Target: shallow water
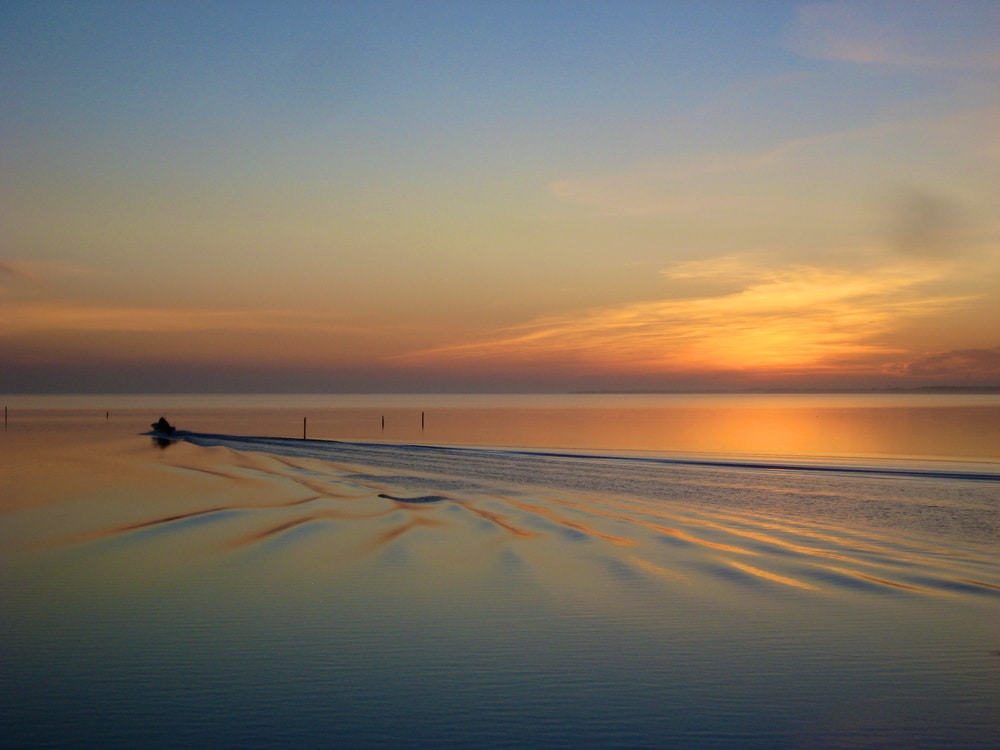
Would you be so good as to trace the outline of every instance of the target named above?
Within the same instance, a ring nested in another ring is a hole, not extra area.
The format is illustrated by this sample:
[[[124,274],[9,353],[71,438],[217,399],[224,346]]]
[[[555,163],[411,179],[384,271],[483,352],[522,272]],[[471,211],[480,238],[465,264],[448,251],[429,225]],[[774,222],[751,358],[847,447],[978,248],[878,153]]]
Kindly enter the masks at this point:
[[[11,747],[472,747],[682,747],[984,747],[1000,737],[1000,463],[976,451],[929,451],[944,462],[899,449],[867,452],[763,450],[759,439],[739,450],[668,452],[662,446],[582,428],[630,420],[603,401],[601,415],[544,402],[486,406],[481,402],[414,399],[392,403],[226,405],[118,404],[111,414],[74,404],[24,405],[0,438],[0,623],[0,737]],[[189,434],[163,448],[141,434],[163,406]],[[942,405],[877,406],[851,409],[934,409],[938,426],[958,419]],[[858,426],[869,416],[823,414],[819,419]],[[340,440],[297,440],[305,407],[311,436]],[[789,424],[771,405],[757,420]],[[986,419],[977,445],[991,446]]]

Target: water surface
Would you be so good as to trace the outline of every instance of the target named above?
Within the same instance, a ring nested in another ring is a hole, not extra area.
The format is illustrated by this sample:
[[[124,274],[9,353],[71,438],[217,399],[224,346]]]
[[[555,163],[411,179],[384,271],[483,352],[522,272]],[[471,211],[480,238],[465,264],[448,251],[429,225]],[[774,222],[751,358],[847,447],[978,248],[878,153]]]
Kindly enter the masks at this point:
[[[657,399],[583,396],[558,398],[427,397],[195,399],[157,397],[18,403],[0,440],[0,662],[0,737],[11,747],[466,747],[480,745],[507,747],[984,747],[1000,736],[1000,565],[996,399],[760,398]],[[191,433],[164,448],[142,433],[161,412]],[[810,419],[842,429],[804,430]],[[311,440],[300,440],[304,415]]]

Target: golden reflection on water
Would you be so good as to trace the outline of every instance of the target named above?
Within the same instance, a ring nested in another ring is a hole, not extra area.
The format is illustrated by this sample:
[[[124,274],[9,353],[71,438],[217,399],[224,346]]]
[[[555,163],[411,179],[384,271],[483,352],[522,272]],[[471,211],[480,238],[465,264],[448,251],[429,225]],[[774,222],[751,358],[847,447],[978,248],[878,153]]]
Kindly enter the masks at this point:
[[[639,721],[652,703],[706,711],[705,727],[728,720],[738,740],[768,712],[807,696],[794,715],[803,726],[830,712],[824,701],[853,700],[859,687],[923,711],[927,689],[955,729],[977,720],[974,739],[995,737],[995,683],[989,681],[1000,585],[995,547],[827,516],[796,510],[795,501],[813,508],[877,502],[921,505],[939,486],[922,480],[685,467],[647,469],[650,463],[596,458],[543,461],[498,451],[442,451],[392,447],[408,465],[378,464],[376,450],[290,455],[181,442],[157,449],[143,433],[158,414],[136,413],[23,421],[0,437],[0,567],[6,613],[16,611],[17,644],[28,644],[31,665],[56,665],[36,678],[35,692],[65,683],[59,667],[79,644],[80,701],[110,685],[122,686],[116,702],[130,707],[127,694],[159,677],[168,689],[153,695],[155,714],[177,716],[226,695],[234,705],[266,688],[286,697],[269,718],[279,728],[303,705],[302,726],[341,710],[323,729],[335,731],[366,704],[353,702],[366,679],[376,698],[398,688],[401,698],[374,703],[365,725],[410,706],[441,698],[440,712],[461,698],[457,714],[488,722],[495,720],[497,695],[531,698],[509,712],[518,727],[530,702],[545,722],[553,695],[562,695],[561,712],[582,704],[580,716],[605,712]],[[533,408],[518,416],[501,409],[427,409],[423,431],[418,409],[387,410],[387,432],[381,432],[381,409],[359,407],[309,413],[316,437],[407,442],[668,450],[731,450],[831,454],[837,441],[814,425],[842,423],[845,435],[872,427],[872,412],[837,414],[765,408],[613,411]],[[166,414],[183,429],[296,436],[297,410],[273,409],[262,412],[180,410]],[[966,493],[988,494],[996,483],[942,482],[940,486],[963,497],[944,511],[967,510]],[[609,482],[543,481],[546,464],[557,480],[577,471]],[[491,461],[512,472],[476,473],[478,460]],[[762,498],[755,506],[711,502],[719,498]],[[231,693],[212,680],[226,668],[233,677]],[[646,480],[658,482],[653,495],[631,490]],[[101,666],[117,659],[123,667],[101,679]]]
[[[302,747],[321,745],[359,715],[358,737],[401,711],[408,730],[432,713],[495,731],[498,701],[507,701],[510,727],[540,726],[556,717],[571,727],[595,718],[570,745],[594,741],[593,725],[641,727],[627,742],[612,730],[605,745],[690,746],[728,726],[735,744],[750,737],[756,746],[796,746],[800,730],[845,712],[853,723],[846,734],[815,733],[814,746],[863,745],[873,737],[919,746],[922,728],[902,733],[893,716],[940,712],[928,722],[950,740],[967,729],[967,747],[985,746],[997,735],[995,661],[1000,572],[993,540],[940,534],[924,524],[902,527],[839,511],[880,507],[900,514],[970,514],[989,526],[997,483],[718,468],[610,458],[612,449],[717,453],[946,455],[977,456],[958,433],[995,453],[996,406],[832,408],[829,403],[748,402],[590,408],[536,404],[518,410],[438,401],[422,409],[415,396],[408,403],[218,409],[170,409],[163,413],[183,430],[299,438],[305,409],[311,437],[392,443],[504,445],[607,450],[602,457],[578,458],[376,445],[352,450],[316,443],[314,452],[270,453],[247,440],[206,447],[178,441],[161,450],[143,434],[160,410],[20,413],[0,439],[0,608],[15,648],[4,665],[9,695],[28,722],[44,715],[77,731],[73,712],[51,710],[53,690],[63,690],[64,702],[116,727],[135,713],[133,697],[147,690],[147,716],[176,720],[242,704],[247,743],[294,736]],[[669,710],[685,716],[702,710],[695,733],[656,733]],[[857,729],[855,709],[870,696],[890,708]],[[792,729],[774,735],[769,728],[790,716]],[[490,743],[486,734],[470,734],[469,747]]]
[[[521,411],[445,411],[430,414],[425,431],[406,430],[406,414],[393,415],[401,424],[385,437],[443,443],[675,452],[801,456],[878,456],[1000,459],[1000,407],[941,409],[930,407],[856,408],[743,407],[727,408],[579,409],[537,409]]]
[[[769,581],[796,588],[811,590],[816,590],[818,587],[790,577],[763,570],[734,560],[728,560],[727,563],[734,568]]]
[[[426,489],[416,492],[393,472],[336,460],[321,460],[177,443],[159,451],[139,434],[149,425],[148,411],[99,420],[73,412],[57,415],[42,413],[0,437],[0,488],[6,510],[71,501],[70,510],[32,532],[51,546],[79,545],[156,531],[165,539],[204,538],[203,555],[247,549],[321,529],[342,541],[335,553],[294,544],[289,553],[325,554],[351,564],[380,555],[405,539],[437,539],[442,549],[452,544],[458,531],[464,543],[551,544],[555,534],[633,551],[611,555],[657,577],[691,580],[680,568],[694,559],[717,562],[757,578],[806,590],[822,590],[831,577],[914,591],[924,590],[897,575],[927,554],[942,555],[927,542],[899,545],[896,538],[872,528],[864,531],[777,517],[760,511],[749,515],[620,495],[550,487],[514,490],[500,486],[484,495]],[[900,426],[913,408],[933,412],[939,422],[963,416],[963,410],[920,407],[831,409],[764,406],[751,408],[745,404],[726,410],[711,404],[694,408],[598,409],[536,407],[529,409],[443,408],[423,414],[407,409],[388,411],[390,429],[374,428],[375,410],[325,409],[309,420],[324,437],[431,443],[487,443],[655,450],[681,446],[696,450],[711,443],[717,451],[753,448],[757,453],[831,454],[836,443],[820,425],[840,422],[851,435],[873,429],[875,413],[894,412],[888,430],[869,437],[866,451]],[[181,410],[169,416],[183,429],[218,432],[273,434],[294,420],[291,410],[271,409],[260,413],[224,410]],[[712,492],[743,492],[740,473],[678,472],[670,481]],[[794,494],[823,501],[823,486],[797,482]],[[681,557],[663,555],[665,538],[680,546]],[[959,568],[948,573],[971,581],[984,580]],[[787,491],[776,485],[765,490],[778,496]]]
[[[308,412],[308,437],[321,439],[376,440],[438,444],[754,455],[907,457],[1000,460],[1000,398],[975,405],[922,403],[877,401],[875,406],[855,403],[761,399],[744,398],[728,403],[706,402],[629,405],[547,406],[542,402],[529,408],[450,407],[418,408],[317,408]],[[178,413],[180,426],[197,431],[231,431],[235,434],[301,437],[303,411],[273,410],[250,414],[234,411]]]
[[[310,438],[463,445],[788,456],[912,457],[1000,461],[1000,395],[806,395],[711,395],[393,396],[238,396],[105,397],[128,405],[121,408],[40,408],[40,404],[101,404],[101,398],[15,397],[11,430],[55,428],[69,420],[82,425],[142,431],[161,413],[182,429],[200,432],[297,438],[305,431]]]

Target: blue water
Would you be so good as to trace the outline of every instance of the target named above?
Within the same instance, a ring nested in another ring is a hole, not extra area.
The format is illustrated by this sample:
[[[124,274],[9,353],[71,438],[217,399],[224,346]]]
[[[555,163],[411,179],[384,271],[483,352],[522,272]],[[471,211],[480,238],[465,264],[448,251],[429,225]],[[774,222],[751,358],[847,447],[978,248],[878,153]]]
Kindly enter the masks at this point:
[[[26,421],[0,440],[0,485],[5,501],[0,536],[0,746],[9,747],[740,747],[989,747],[1000,737],[1000,473],[991,462],[874,457],[636,452],[613,449],[446,446],[405,441],[273,439],[230,429],[254,421],[243,411],[226,421],[213,412],[189,420],[210,429],[160,448],[144,434],[150,415],[94,420],[74,412]]]

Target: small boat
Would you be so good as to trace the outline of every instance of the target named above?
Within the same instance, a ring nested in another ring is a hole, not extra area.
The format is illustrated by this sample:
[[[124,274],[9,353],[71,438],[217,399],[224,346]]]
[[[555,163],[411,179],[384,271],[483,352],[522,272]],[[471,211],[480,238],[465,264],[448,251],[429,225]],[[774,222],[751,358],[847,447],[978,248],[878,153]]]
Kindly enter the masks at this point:
[[[158,421],[151,424],[152,429],[157,432],[170,435],[175,434],[176,428],[172,425],[162,416]]]

